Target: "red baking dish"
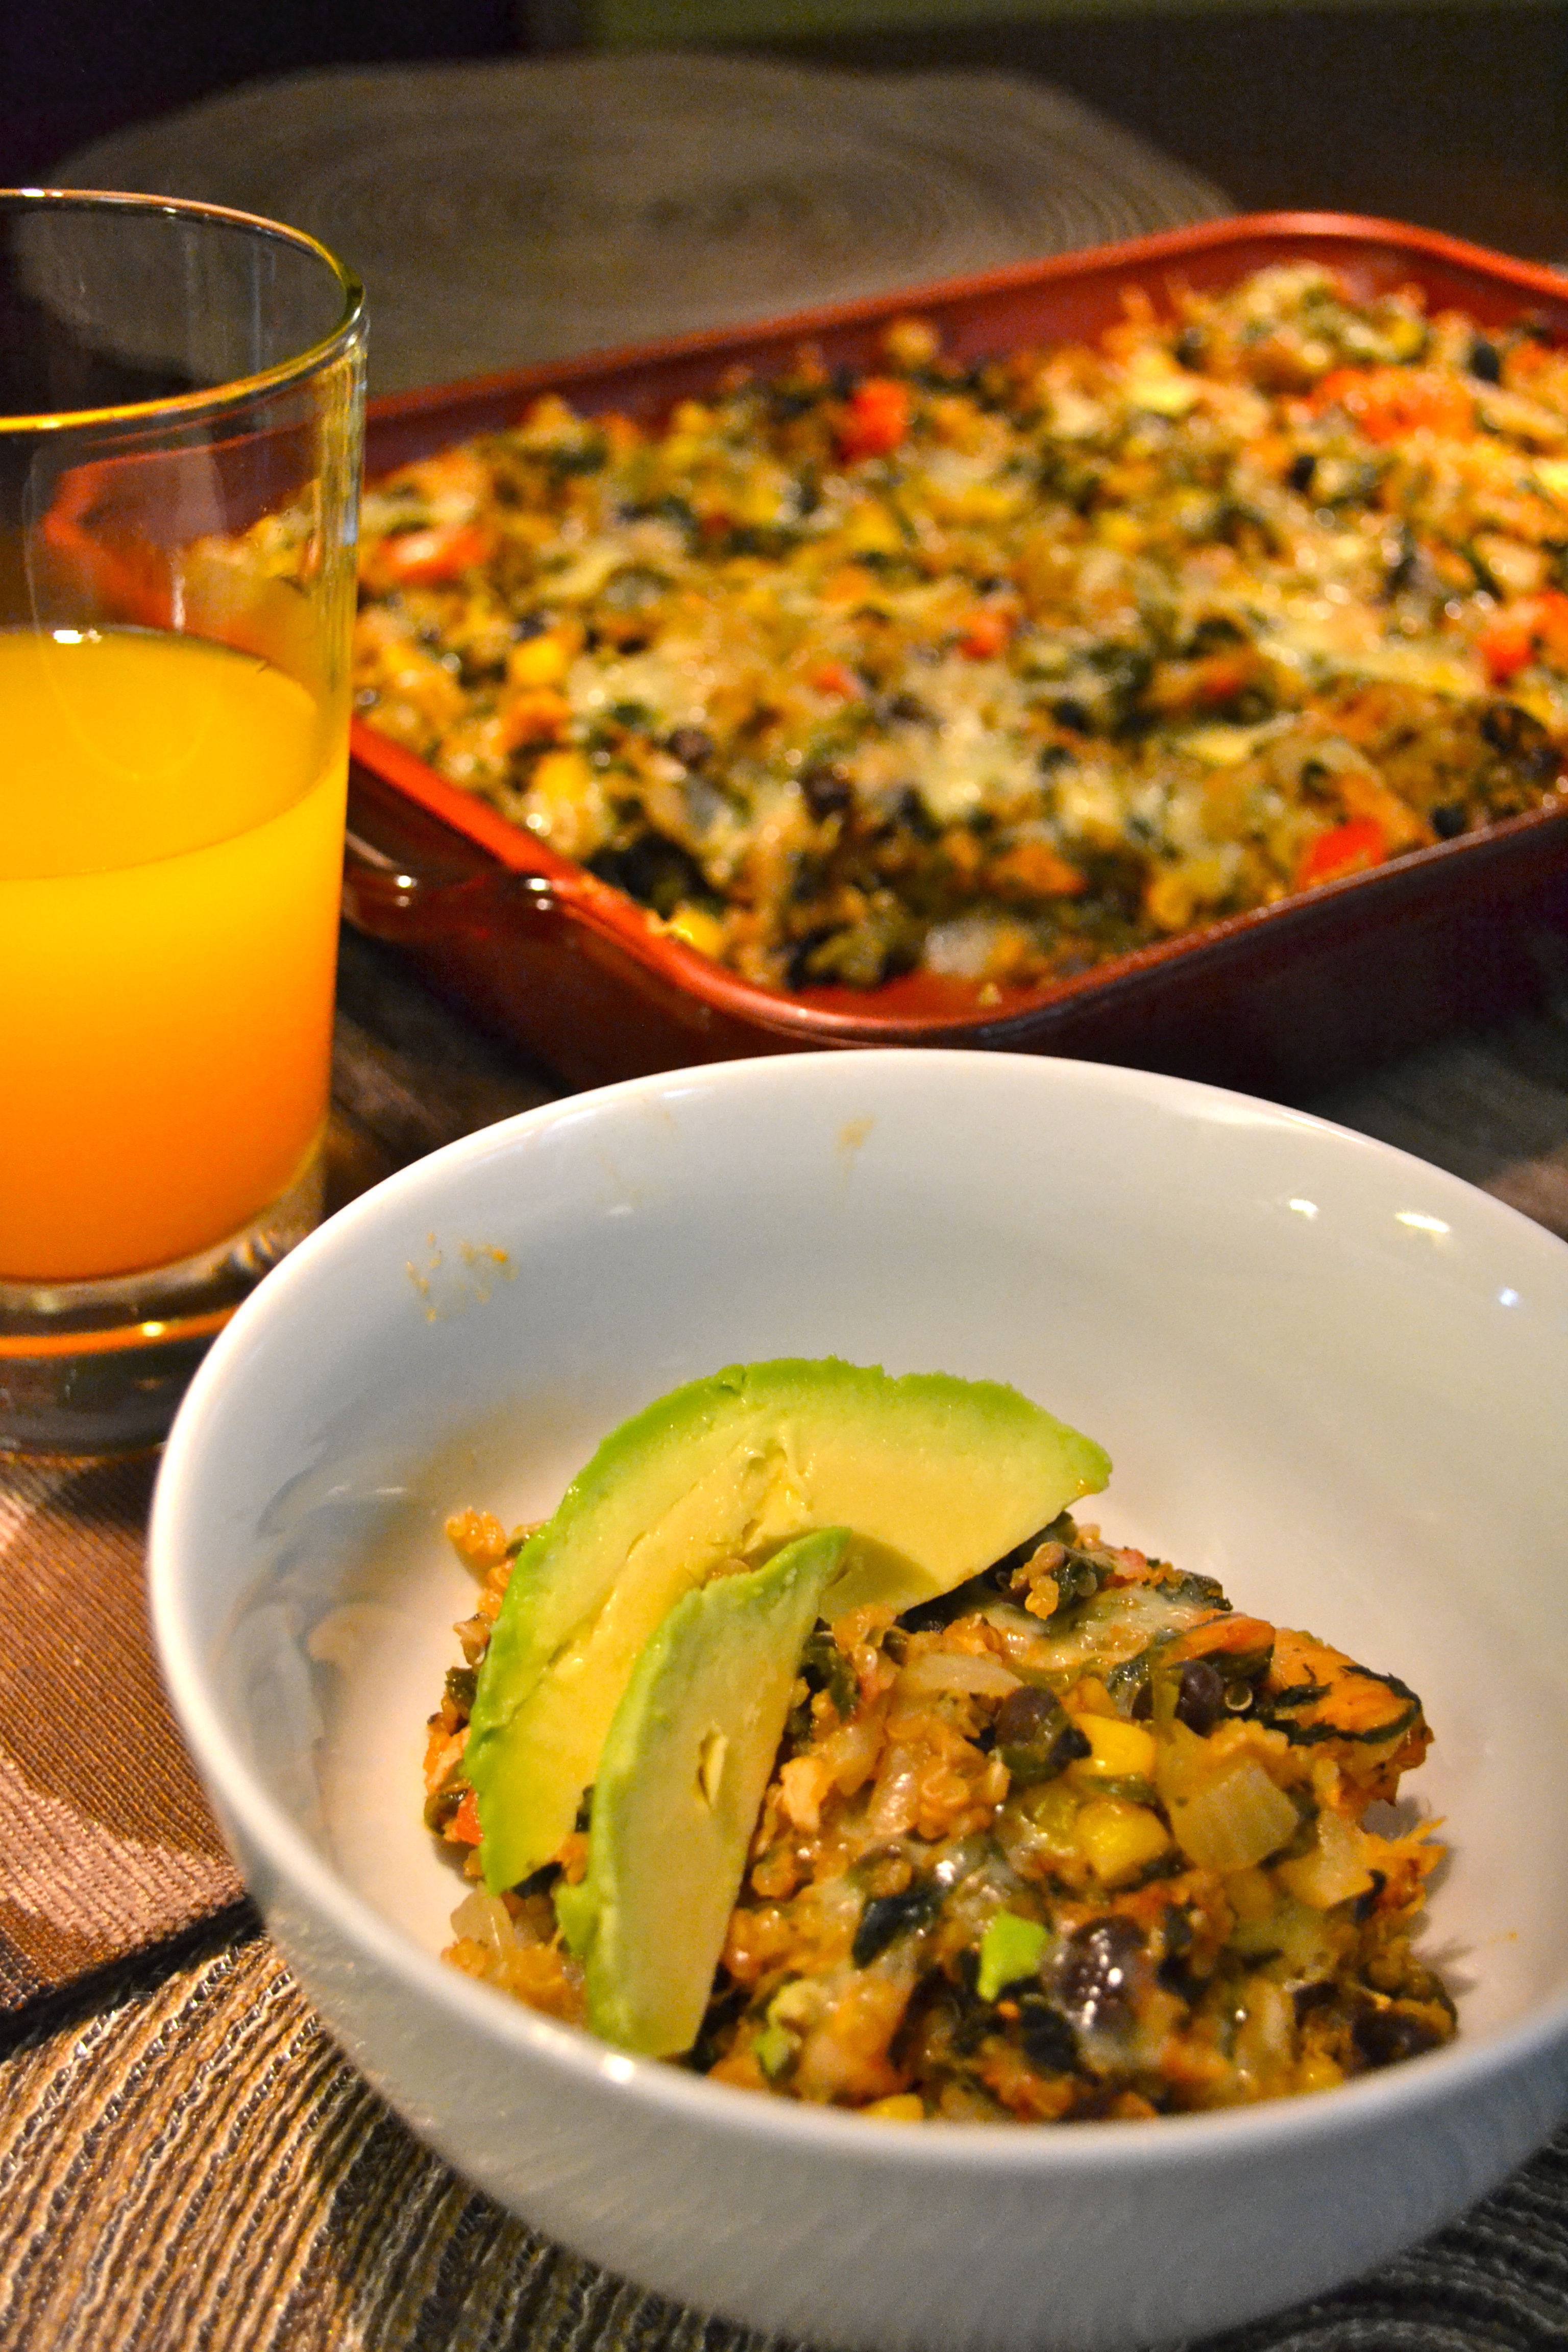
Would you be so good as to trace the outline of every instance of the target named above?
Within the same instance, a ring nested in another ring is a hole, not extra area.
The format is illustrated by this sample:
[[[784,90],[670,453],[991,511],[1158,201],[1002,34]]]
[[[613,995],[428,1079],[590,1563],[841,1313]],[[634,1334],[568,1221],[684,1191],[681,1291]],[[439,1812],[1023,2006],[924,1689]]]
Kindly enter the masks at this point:
[[[1568,805],[1546,806],[1275,905],[1137,950],[1078,976],[981,1003],[973,987],[917,973],[869,992],[822,988],[777,994],[697,955],[630,899],[551,850],[365,725],[355,725],[343,907],[352,924],[404,950],[429,982],[574,1083],[588,1084],[694,1062],[825,1046],[944,1044],[1127,1062],[1284,1094],[1528,1001],[1536,990],[1539,924],[1568,919]],[[1558,335],[1568,333],[1568,278],[1421,229],[1336,214],[1244,216],[793,317],[383,399],[371,404],[366,460],[370,476],[513,419],[542,390],[559,391],[584,414],[615,407],[650,420],[741,364],[761,373],[785,365],[808,340],[834,364],[868,364],[886,320],[912,310],[931,320],[961,361],[1041,341],[1092,339],[1119,319],[1130,288],[1168,309],[1175,285],[1218,289],[1269,263],[1311,257],[1336,267],[1362,294],[1415,283],[1433,306],[1463,308],[1486,327],[1528,313]]]

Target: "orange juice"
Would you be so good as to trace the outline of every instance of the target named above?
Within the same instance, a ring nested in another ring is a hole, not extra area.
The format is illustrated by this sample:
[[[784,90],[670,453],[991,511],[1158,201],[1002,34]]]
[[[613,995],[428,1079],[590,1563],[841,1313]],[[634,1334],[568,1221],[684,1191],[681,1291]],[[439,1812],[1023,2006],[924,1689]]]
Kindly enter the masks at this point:
[[[112,629],[100,633],[0,631],[0,1279],[50,1282],[104,1276],[166,1265],[223,1243],[285,1192],[308,1162],[326,1114],[346,760],[340,737],[303,687],[258,658],[191,638]]]

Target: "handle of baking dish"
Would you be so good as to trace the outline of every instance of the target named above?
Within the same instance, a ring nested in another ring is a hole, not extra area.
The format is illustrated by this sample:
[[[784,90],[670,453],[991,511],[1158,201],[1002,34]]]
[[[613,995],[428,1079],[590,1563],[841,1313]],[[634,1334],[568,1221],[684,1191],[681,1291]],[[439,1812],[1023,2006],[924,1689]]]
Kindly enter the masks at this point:
[[[547,922],[562,914],[570,887],[549,877],[488,866],[466,874],[433,874],[411,859],[395,857],[350,825],[345,836],[342,892],[343,913],[358,930],[393,945],[413,946],[500,916]]]

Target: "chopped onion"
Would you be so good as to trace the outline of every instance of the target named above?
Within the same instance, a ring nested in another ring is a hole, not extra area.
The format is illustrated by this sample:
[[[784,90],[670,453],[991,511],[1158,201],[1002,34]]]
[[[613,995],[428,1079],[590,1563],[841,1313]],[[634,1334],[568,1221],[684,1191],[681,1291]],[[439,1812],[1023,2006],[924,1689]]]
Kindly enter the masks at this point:
[[[1195,1864],[1225,1874],[1256,1865],[1284,1845],[1296,1832],[1299,1818],[1294,1805],[1255,1759],[1247,1758],[1194,1795],[1169,1803],[1173,1830],[1184,1852]]]
[[[840,1726],[815,1749],[816,1759],[841,1794],[853,1794],[874,1772],[884,1736],[884,1725],[879,1713],[860,1717]]]
[[[1317,1911],[1325,1911],[1367,1892],[1373,1885],[1373,1873],[1367,1858],[1368,1842],[1361,1830],[1331,1809],[1324,1809],[1317,1818],[1315,1844],[1307,1855],[1282,1866],[1280,1875],[1293,1895]]]
[[[918,1808],[918,1782],[926,1750],[894,1745],[885,1754],[866,1814],[867,1828],[880,1837],[900,1835],[912,1825]]]
[[[1020,1677],[993,1654],[934,1651],[917,1656],[901,1669],[895,1690],[900,1698],[944,1691],[1004,1697],[1019,1685]]]
[[[451,1915],[451,1926],[457,1937],[478,1942],[499,1957],[505,1957],[522,1948],[504,1903],[497,1896],[477,1890],[468,1895]]]

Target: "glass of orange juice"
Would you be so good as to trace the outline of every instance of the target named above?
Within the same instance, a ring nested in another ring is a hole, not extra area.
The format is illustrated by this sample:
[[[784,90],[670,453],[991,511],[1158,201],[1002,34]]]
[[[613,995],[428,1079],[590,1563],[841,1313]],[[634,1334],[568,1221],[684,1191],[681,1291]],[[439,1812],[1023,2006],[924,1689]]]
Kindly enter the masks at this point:
[[[0,194],[0,1451],[91,1453],[154,1442],[201,1353],[244,1294],[320,1216],[342,839],[356,517],[363,403],[364,306],[358,281],[310,237],[246,215],[154,198],[28,191]]]

